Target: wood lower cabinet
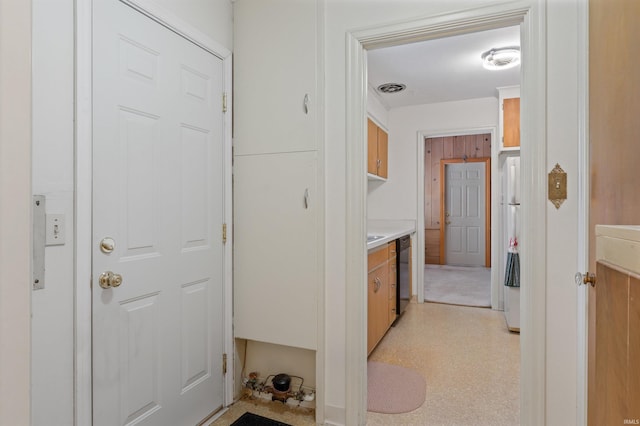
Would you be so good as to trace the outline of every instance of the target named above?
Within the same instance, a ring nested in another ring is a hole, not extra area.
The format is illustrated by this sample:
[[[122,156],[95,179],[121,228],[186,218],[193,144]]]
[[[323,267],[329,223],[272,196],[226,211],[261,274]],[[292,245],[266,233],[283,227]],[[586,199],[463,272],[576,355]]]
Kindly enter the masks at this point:
[[[615,425],[640,419],[640,276],[628,270],[604,261],[598,261],[597,266],[595,334],[596,349],[595,354],[595,385],[589,385],[589,390],[594,393],[593,404],[590,408],[589,425]]]
[[[394,241],[375,249],[368,255],[368,331],[367,352],[369,355],[384,336],[396,317],[396,287],[397,283],[396,264],[396,242]]]

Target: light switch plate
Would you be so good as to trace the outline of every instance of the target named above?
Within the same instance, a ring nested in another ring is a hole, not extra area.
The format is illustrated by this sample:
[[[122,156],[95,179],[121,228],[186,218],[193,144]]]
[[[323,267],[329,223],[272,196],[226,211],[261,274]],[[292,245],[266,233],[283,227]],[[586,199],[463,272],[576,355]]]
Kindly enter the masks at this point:
[[[46,214],[46,246],[61,245],[65,244],[65,214]]]

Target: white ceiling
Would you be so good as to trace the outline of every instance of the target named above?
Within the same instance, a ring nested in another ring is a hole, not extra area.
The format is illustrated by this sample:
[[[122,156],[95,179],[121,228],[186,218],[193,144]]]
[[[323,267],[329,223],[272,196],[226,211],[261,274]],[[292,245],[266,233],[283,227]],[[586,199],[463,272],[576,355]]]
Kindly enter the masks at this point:
[[[504,70],[495,71],[483,69],[481,58],[482,53],[494,48],[520,45],[519,26],[503,28],[378,49],[368,50],[368,81],[380,101],[389,109],[404,106],[497,96],[496,87],[518,85],[520,81],[520,66]],[[376,89],[379,85],[390,82],[406,84],[407,88],[404,92],[388,94],[380,93]]]

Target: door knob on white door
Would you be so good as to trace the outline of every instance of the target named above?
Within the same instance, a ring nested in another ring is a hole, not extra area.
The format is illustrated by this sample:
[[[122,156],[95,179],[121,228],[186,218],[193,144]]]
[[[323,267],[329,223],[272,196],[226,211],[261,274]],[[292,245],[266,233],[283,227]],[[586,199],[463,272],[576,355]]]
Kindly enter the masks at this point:
[[[116,288],[121,285],[123,280],[121,274],[116,274],[110,271],[107,271],[102,273],[99,277],[99,284],[101,288],[105,289],[112,288]]]
[[[583,274],[584,273],[577,272],[574,277],[575,281],[578,286],[583,285],[590,284],[593,288],[596,284],[596,278],[595,274],[587,272]]]

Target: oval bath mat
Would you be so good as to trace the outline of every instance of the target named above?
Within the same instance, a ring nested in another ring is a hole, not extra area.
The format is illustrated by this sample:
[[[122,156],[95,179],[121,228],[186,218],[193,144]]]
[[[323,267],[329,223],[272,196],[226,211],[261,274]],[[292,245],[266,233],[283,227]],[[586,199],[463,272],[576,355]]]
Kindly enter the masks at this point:
[[[418,371],[394,365],[378,362],[370,361],[367,363],[368,385],[368,411],[380,413],[393,414],[402,413],[412,411],[418,408],[424,403],[426,394],[426,382],[424,378]]]

